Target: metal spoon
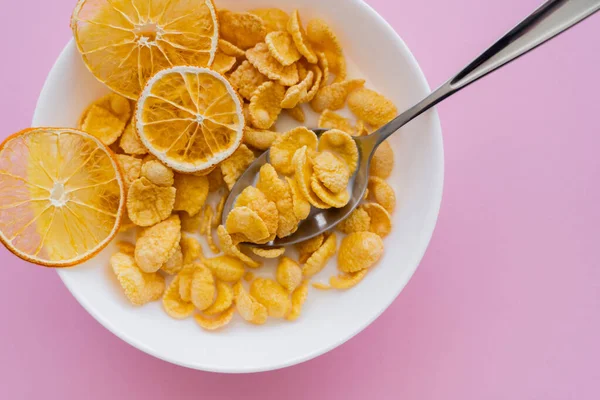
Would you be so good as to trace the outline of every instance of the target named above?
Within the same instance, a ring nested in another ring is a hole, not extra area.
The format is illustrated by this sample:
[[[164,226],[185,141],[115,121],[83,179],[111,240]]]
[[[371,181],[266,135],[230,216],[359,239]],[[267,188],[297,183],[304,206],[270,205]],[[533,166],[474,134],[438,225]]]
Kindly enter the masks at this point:
[[[568,29],[600,9],[600,0],[551,0],[546,2],[452,78],[421,101],[375,132],[367,136],[354,137],[359,151],[359,165],[350,183],[351,197],[347,205],[339,209],[318,210],[314,208],[308,218],[302,222],[294,234],[284,238],[277,238],[269,243],[255,246],[264,247],[274,247],[294,244],[311,238],[334,227],[358,206],[364,195],[368,181],[370,163],[377,146],[411,120],[461,89],[526,53]],[[223,224],[237,197],[246,187],[254,184],[261,166],[268,162],[268,150],[250,165],[233,187],[224,206]],[[326,130],[315,129],[318,136]]]

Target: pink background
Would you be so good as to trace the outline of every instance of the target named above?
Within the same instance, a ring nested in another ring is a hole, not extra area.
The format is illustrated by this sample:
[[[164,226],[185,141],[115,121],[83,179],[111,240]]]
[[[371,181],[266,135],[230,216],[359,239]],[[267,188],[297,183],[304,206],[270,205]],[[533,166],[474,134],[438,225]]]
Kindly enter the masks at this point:
[[[425,258],[409,285],[387,311],[360,335],[328,354],[298,366],[274,372],[242,376],[203,373],[168,364],[132,348],[104,329],[76,303],[54,272],[26,264],[0,248],[4,286],[0,293],[0,398],[70,398],[107,399],[134,395],[138,398],[238,398],[256,395],[263,399],[343,398],[348,399],[600,399],[600,244],[600,170],[598,117],[600,105],[597,94],[600,84],[600,14],[547,45],[439,106],[445,140],[446,162],[445,192],[438,225]],[[440,83],[541,2],[537,0],[482,1],[478,0],[369,0],[370,4],[392,24],[415,54],[432,86]],[[67,22],[75,0],[0,1],[2,62],[0,68],[1,138],[30,124],[36,100],[48,70],[71,34]]]

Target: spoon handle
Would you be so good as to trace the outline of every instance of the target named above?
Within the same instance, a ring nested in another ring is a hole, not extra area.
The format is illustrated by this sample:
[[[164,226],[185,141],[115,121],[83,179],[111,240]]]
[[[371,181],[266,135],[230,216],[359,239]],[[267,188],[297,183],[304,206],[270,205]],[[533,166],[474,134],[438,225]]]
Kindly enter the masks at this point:
[[[421,101],[400,115],[371,135],[365,137],[365,141],[370,142],[373,150],[388,137],[414,118],[461,89],[530,51],[580,22],[600,9],[600,0],[548,0],[510,31],[502,37],[453,77]]]

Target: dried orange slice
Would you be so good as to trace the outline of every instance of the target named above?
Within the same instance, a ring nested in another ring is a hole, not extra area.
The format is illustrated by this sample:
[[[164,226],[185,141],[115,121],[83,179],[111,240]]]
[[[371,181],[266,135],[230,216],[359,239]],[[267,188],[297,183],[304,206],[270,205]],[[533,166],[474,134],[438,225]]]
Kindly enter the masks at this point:
[[[126,1],[104,0],[80,0],[76,6],[72,16],[71,25],[76,43],[85,64],[95,77],[116,92],[135,101],[150,77],[160,70],[177,65],[187,65],[208,66],[212,64],[218,44],[218,24],[216,11],[212,0],[170,0],[150,1],[132,0]]]
[[[113,153],[96,138],[79,130],[62,128],[30,128],[17,133],[7,138],[0,146],[0,185],[3,189],[3,194],[0,198],[0,241],[14,254],[28,261],[50,267],[65,267],[80,263],[95,255],[108,244],[118,231],[125,207],[124,180],[118,163]]]
[[[181,172],[194,172],[207,170],[232,155],[241,143],[245,123],[240,99],[230,83],[220,74],[207,68],[188,66],[178,66],[160,71],[148,81],[137,102],[135,117],[137,131],[142,142],[154,156],[170,167]]]

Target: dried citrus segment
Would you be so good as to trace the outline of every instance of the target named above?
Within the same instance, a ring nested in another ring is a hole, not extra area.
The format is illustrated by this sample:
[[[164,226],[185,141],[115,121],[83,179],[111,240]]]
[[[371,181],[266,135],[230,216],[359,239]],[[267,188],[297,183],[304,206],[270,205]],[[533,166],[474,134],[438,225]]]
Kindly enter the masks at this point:
[[[219,11],[220,33],[222,38],[244,50],[249,48],[264,40],[266,33],[266,29],[261,18],[255,15],[245,12],[239,13],[226,10]]]
[[[392,148],[388,141],[383,141],[379,146],[375,152],[371,160],[370,167],[369,171],[371,176],[376,176],[380,178],[384,179],[388,178],[391,174],[393,169],[394,163],[394,153]]]
[[[275,122],[281,111],[281,106],[280,104],[284,97],[285,91],[284,87],[275,82],[266,82],[259,87],[258,87],[251,98],[249,107],[250,117],[250,121],[255,128],[265,129],[269,129]]]
[[[322,233],[312,238],[299,243],[296,246],[296,248],[300,254],[311,254],[321,247],[325,239],[325,235]]]
[[[169,217],[170,216],[174,206],[176,191],[174,187],[161,187],[154,184],[145,178],[141,178],[134,181],[129,188],[127,199],[127,208],[128,214],[132,222],[139,226],[151,226]]]
[[[368,186],[369,193],[368,198],[374,201],[379,204],[384,208],[391,214],[394,210],[396,203],[396,199],[394,191],[390,185],[384,180],[375,176],[369,177]]]
[[[92,105],[87,114],[81,126],[82,130],[96,137],[106,145],[111,145],[119,138],[125,129],[126,121],[123,121],[109,111],[96,105]]]
[[[192,233],[196,233],[199,229],[203,220],[203,216],[201,212],[192,217],[186,212],[181,212],[180,215],[182,230],[186,232]]]
[[[130,121],[125,128],[121,136],[119,144],[121,148],[126,154],[135,155],[142,155],[147,154],[148,150],[144,146],[135,130],[135,125],[133,121]]]
[[[287,257],[282,257],[277,267],[276,274],[276,278],[277,282],[289,292],[293,292],[302,282],[302,270],[298,264],[293,260]]]
[[[183,268],[184,262],[182,249],[179,243],[175,247],[175,249],[173,253],[161,267],[160,269],[164,272],[171,275],[177,274]]]
[[[155,273],[146,273],[139,268],[135,263],[134,258],[130,255],[119,252],[113,255],[110,260],[110,265],[126,295],[129,301],[134,305],[142,305],[152,301],[158,300],[165,290],[165,282],[162,276]]]
[[[229,80],[234,88],[247,100],[250,100],[258,87],[269,80],[266,76],[261,73],[249,62],[245,59],[235,70],[229,77]]]
[[[276,132],[270,130],[256,129],[246,126],[244,133],[244,143],[253,148],[260,150],[265,150],[269,149],[272,144],[277,138],[280,135]]]
[[[142,160],[131,156],[122,154],[118,154],[117,159],[122,169],[125,180],[126,186],[130,186],[135,180],[139,178],[141,174]]]
[[[299,104],[294,107],[289,109],[286,109],[286,111],[292,118],[298,122],[302,123],[305,122],[306,117],[303,109],[301,105]]]
[[[217,50],[212,66],[211,64],[211,69],[221,74],[224,74],[230,71],[234,66],[237,60],[234,56],[231,56]]]
[[[307,218],[310,213],[311,205],[302,194],[300,189],[295,178],[286,177],[286,180],[290,188],[292,197],[293,211],[297,221],[301,221]]]
[[[289,15],[284,11],[280,9],[276,8],[258,8],[250,11],[250,13],[256,15],[262,19],[268,33],[275,31],[285,31],[286,29],[289,18]]]
[[[268,46],[264,43],[258,43],[256,46],[246,51],[246,55],[247,59],[260,73],[284,86],[290,86],[296,84],[299,79],[298,69],[295,63],[287,66],[282,65],[279,61],[274,58],[269,51]]]
[[[299,60],[302,56],[298,51],[294,43],[292,36],[286,31],[274,31],[266,35],[265,42],[272,57],[276,59],[282,66],[288,66]]]
[[[181,238],[180,224],[179,215],[173,215],[164,221],[157,224],[142,231],[140,238],[136,241],[135,258],[136,262],[141,269],[145,272],[155,272],[173,255]]]
[[[323,52],[328,62],[328,67],[336,76],[336,82],[340,82],[346,78],[346,63],[343,55],[343,51],[340,43],[337,37],[325,21],[318,19],[312,19],[307,25],[306,33],[308,38],[316,50]]]
[[[224,226],[220,225],[217,229],[217,235],[223,251],[226,254],[236,258],[242,261],[247,266],[252,268],[256,268],[260,267],[261,263],[252,259],[245,254],[241,252],[237,244],[233,242],[232,238],[227,231]]]
[[[117,2],[110,0],[98,0],[94,1],[80,0],[76,6],[72,16],[71,25],[76,43],[85,64],[95,77],[116,92],[130,99],[136,99],[142,90],[148,79],[158,71],[176,65],[187,65],[210,66],[217,48],[218,34],[218,23],[214,6],[211,0],[184,0],[162,1],[158,5],[147,2]]]
[[[366,275],[369,269],[363,269],[354,273],[346,274],[338,274],[340,275],[330,277],[330,284],[332,288],[339,289],[348,289],[353,287],[357,285]]]
[[[179,279],[179,292],[181,297],[183,301],[190,302],[191,300],[191,286],[193,278],[193,275],[199,264],[197,263],[192,263],[184,265],[184,266],[177,276]]]
[[[232,43],[223,39],[219,39],[218,42],[218,48],[223,54],[237,58],[246,56],[245,55],[245,50],[241,49]]]
[[[357,145],[353,138],[347,133],[336,129],[332,129],[324,133],[319,140],[318,148],[320,152],[328,151],[336,155],[345,161],[347,164],[351,174],[353,174],[358,164],[358,159],[359,157]]]
[[[311,44],[306,36],[306,33],[302,24],[298,10],[294,10],[294,11],[289,19],[287,26],[287,30],[292,36],[297,49],[304,56],[308,62],[313,64],[317,63],[317,57],[313,48]]]
[[[238,259],[234,257],[226,255],[205,259],[204,264],[212,271],[216,278],[222,281],[234,283],[239,281],[242,277],[244,273],[244,264]]]
[[[277,258],[285,253],[285,249],[284,247],[274,248],[265,249],[263,248],[253,247],[249,249],[256,255],[263,258]]]
[[[324,202],[317,196],[316,196],[311,187],[311,184],[313,172],[313,165],[312,161],[308,155],[308,148],[305,146],[297,150],[293,157],[292,162],[295,168],[295,174],[294,178],[298,185],[300,192],[309,203],[316,208],[325,209],[330,208],[330,205]]]
[[[275,202],[269,200],[265,194],[262,191],[255,187],[249,186],[240,193],[236,200],[234,207],[247,207],[256,212],[265,224],[270,235],[275,234],[278,228],[279,216],[278,210]]]
[[[220,314],[216,316],[205,316],[201,314],[197,314],[193,317],[200,327],[206,330],[210,330],[210,331],[219,329],[229,324],[230,323],[236,308],[232,306],[225,311]]]
[[[346,163],[338,157],[332,153],[324,150],[316,155],[313,160],[314,165],[313,169],[315,178],[322,183],[324,187],[334,193],[339,193],[347,189],[350,176],[350,171]]]
[[[325,109],[321,114],[318,121],[317,127],[327,129],[337,129],[345,132],[351,135],[353,135],[355,131],[349,119],[342,116],[332,111]]]
[[[176,195],[173,209],[179,211],[186,211],[191,217],[199,213],[205,202],[208,195],[209,186],[208,179],[204,176],[198,176],[186,174],[175,174],[174,185],[176,189]]]
[[[350,93],[364,86],[365,80],[361,79],[353,79],[340,82],[335,82],[330,85],[320,87],[314,98],[310,103],[312,109],[316,112],[321,112],[326,109],[333,110],[337,110],[343,108],[346,101]]]
[[[119,252],[130,255],[133,255],[135,250],[135,245],[131,243],[123,241],[117,241],[116,243],[117,249],[118,247]]]
[[[87,260],[106,246],[119,230],[119,224],[125,212],[125,183],[117,161],[112,152],[95,137],[78,130],[54,128],[31,128],[10,136],[0,144],[0,183],[3,193],[0,197],[0,241],[14,254],[30,262],[47,266],[58,267],[74,265]]]
[[[146,178],[155,185],[168,187],[174,185],[174,174],[172,170],[160,162],[156,160],[152,160],[145,163],[141,166],[141,171],[140,175]],[[176,197],[176,204],[177,202],[177,195]]]
[[[370,226],[371,222],[370,216],[364,208],[358,207],[345,219],[338,224],[337,227],[341,232],[348,234],[356,232],[368,231]]]
[[[179,285],[180,279],[177,275],[171,282],[164,293],[162,300],[164,309],[168,315],[176,319],[185,319],[193,314],[195,307],[191,302],[183,300],[179,292]]]
[[[241,143],[245,123],[240,99],[231,85],[223,76],[216,72],[206,68],[187,66],[179,66],[160,71],[150,79],[138,99],[135,118],[137,131],[141,140],[151,153],[168,166],[180,172],[195,172],[209,169],[232,155]]]
[[[220,168],[223,178],[227,186],[230,191],[237,180],[247,168],[255,159],[254,153],[246,146],[242,144],[233,155],[221,163]]]
[[[291,307],[291,302],[285,289],[275,281],[271,279],[257,278],[250,284],[250,295],[267,308],[268,315],[277,318],[283,318],[287,314]]]
[[[226,224],[225,226],[229,234],[239,233],[243,235],[251,242],[258,242],[262,241],[270,236],[268,229],[265,223],[255,211],[247,207],[236,207],[230,211],[227,217]]]
[[[384,96],[377,92],[366,88],[361,88],[352,92],[348,97],[348,107],[358,118],[376,127],[380,127],[393,119],[397,116],[398,111],[393,102]]]
[[[233,286],[236,308],[243,319],[254,324],[260,325],[265,323],[268,317],[267,308],[255,299],[246,291],[241,282],[238,282]]]
[[[296,107],[307,95],[308,90],[310,89],[313,82],[314,75],[312,71],[308,71],[307,75],[297,84],[288,88],[285,93],[284,99],[281,102],[281,107],[288,109]]]
[[[381,257],[384,249],[383,242],[380,236],[371,232],[355,232],[348,235],[342,239],[338,256],[338,267],[342,272],[351,273],[372,267]]]
[[[308,279],[299,286],[294,290],[291,296],[291,308],[289,312],[285,318],[290,321],[294,321],[300,316],[302,308],[306,300],[308,293]]]
[[[183,234],[180,241],[180,245],[183,256],[183,266],[191,263],[199,258],[204,259],[202,248],[199,242],[195,237],[188,235]]]
[[[216,292],[215,282],[211,271],[202,264],[197,264],[192,276],[190,291],[190,298],[195,307],[200,310],[204,310],[213,304]]]
[[[311,188],[317,197],[322,201],[332,207],[337,208],[341,208],[346,205],[349,201],[350,197],[348,190],[344,190],[337,193],[334,193],[324,186],[322,182],[318,180],[314,174],[311,178]]]
[[[315,133],[304,127],[297,127],[280,135],[276,141],[272,145],[269,154],[269,161],[278,172],[287,175],[294,173],[294,166],[292,162],[293,157],[297,150],[305,146],[310,150],[317,150],[318,139]]]
[[[81,115],[78,124],[78,128],[82,126],[93,107],[99,107],[109,112],[120,120],[127,123],[131,119],[132,113],[132,109],[130,100],[116,93],[110,93],[92,102]]]
[[[382,238],[386,236],[390,233],[392,228],[390,215],[382,206],[377,203],[368,203],[360,206],[368,213],[371,221],[369,231],[377,234]]]
[[[306,277],[311,277],[315,275],[321,271],[326,265],[329,259],[335,254],[337,246],[337,238],[335,233],[331,233],[325,240],[319,249],[312,253],[308,259],[303,267],[303,275]]]
[[[233,303],[234,299],[234,293],[232,287],[228,284],[222,281],[216,281],[216,289],[217,293],[214,302],[211,306],[204,310],[204,314],[209,315],[215,315],[225,311],[230,308]]]

